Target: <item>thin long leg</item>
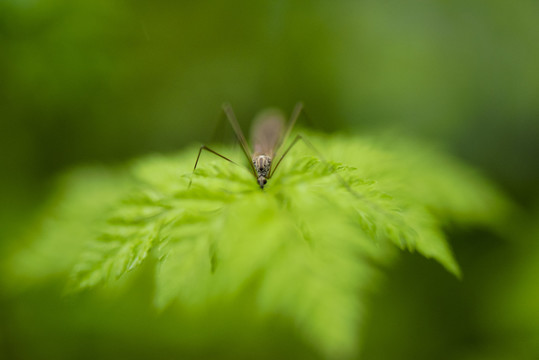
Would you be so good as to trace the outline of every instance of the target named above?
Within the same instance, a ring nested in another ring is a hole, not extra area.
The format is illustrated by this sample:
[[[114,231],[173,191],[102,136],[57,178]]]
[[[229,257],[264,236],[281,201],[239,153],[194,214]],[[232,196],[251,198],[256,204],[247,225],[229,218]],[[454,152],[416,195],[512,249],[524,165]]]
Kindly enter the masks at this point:
[[[243,152],[246,157],[255,178],[257,175],[256,171],[252,162],[252,152],[250,149],[246,139],[236,118],[232,108],[229,103],[223,103],[223,109],[235,133],[237,138],[241,145]]]
[[[316,148],[308,141],[299,134],[295,136],[295,138],[276,163],[275,167],[272,168],[268,178],[271,178],[280,164],[284,158],[292,148],[299,140],[303,140],[307,146],[309,146],[322,160],[323,158]]]
[[[276,153],[279,149],[286,141],[290,134],[299,116],[302,112],[304,106],[302,102],[298,102],[295,106],[293,110],[289,121],[287,125],[286,130],[283,135],[279,141],[276,145],[274,152]]]
[[[215,151],[204,145],[200,147],[196,160],[193,170],[193,174],[192,173],[191,178],[189,183],[189,187],[191,186],[192,182],[192,175],[193,175],[197,167],[202,151],[204,150],[208,151],[213,154],[216,155],[225,160],[239,166],[237,163],[222,155]]]
[[[223,135],[224,132],[225,134],[225,126],[228,127],[229,125],[226,121],[226,115],[222,109],[220,109],[219,114],[217,121],[213,127],[213,129],[212,136],[209,138],[211,143],[216,142],[221,142],[224,140],[228,140]]]
[[[298,102],[295,106],[293,110],[285,131],[283,135],[279,140],[274,149],[274,154],[277,154],[281,146],[285,143],[289,136],[300,114],[305,114],[303,102]],[[270,168],[270,176],[273,172],[273,161]]]
[[[281,162],[291,149],[300,139],[325,163],[329,162],[325,158],[320,151],[318,151],[314,145],[300,134],[298,134],[294,139],[290,145],[279,159],[276,164],[276,165],[272,170],[268,178],[271,178],[275,172],[277,168]],[[347,182],[337,172],[335,174],[343,186],[351,193],[356,197],[361,198],[361,196],[353,190]]]

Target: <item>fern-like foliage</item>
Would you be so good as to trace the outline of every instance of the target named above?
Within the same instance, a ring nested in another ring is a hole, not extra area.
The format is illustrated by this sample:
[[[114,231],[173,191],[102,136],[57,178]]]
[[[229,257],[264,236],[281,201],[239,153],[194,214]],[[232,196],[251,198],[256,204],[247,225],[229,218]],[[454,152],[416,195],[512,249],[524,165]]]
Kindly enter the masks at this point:
[[[431,148],[408,142],[395,143],[378,138],[366,139],[339,135],[332,137],[311,134],[309,139],[331,159],[323,162],[302,145],[297,145],[262,192],[248,170],[205,154],[188,187],[196,149],[191,148],[176,156],[154,156],[141,159],[130,166],[132,177],[130,185],[122,187],[120,200],[107,201],[107,220],[100,222],[100,235],[84,240],[85,249],[74,263],[70,284],[71,290],[80,290],[107,283],[110,287],[127,272],[138,267],[149,257],[156,259],[154,304],[161,310],[177,300],[186,306],[203,307],[213,301],[228,300],[247,294],[253,298],[260,313],[288,318],[310,342],[329,358],[351,355],[356,351],[367,292],[375,283],[380,269],[391,261],[400,248],[418,252],[437,261],[453,274],[460,277],[460,271],[443,232],[443,226],[450,224],[476,224],[494,227],[507,209],[506,201],[488,182],[469,168]],[[54,236],[45,236],[41,244],[51,245]],[[223,148],[223,152],[234,157],[232,149]]]

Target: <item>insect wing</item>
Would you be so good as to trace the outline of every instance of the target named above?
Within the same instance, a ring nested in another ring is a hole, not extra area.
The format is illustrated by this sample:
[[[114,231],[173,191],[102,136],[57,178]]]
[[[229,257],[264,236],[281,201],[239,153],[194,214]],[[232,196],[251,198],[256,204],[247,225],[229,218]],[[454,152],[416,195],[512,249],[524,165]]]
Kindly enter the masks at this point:
[[[255,119],[252,128],[252,138],[254,149],[253,159],[254,158],[261,155],[265,155],[273,158],[277,149],[276,149],[283,135],[284,123],[284,116],[279,110],[273,109],[268,109],[260,113]]]

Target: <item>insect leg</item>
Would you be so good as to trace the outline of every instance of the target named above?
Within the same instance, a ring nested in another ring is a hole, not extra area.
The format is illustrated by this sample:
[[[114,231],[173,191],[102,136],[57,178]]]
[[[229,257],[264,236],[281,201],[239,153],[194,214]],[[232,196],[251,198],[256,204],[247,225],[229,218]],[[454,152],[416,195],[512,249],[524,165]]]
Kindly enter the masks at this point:
[[[276,163],[275,167],[272,167],[271,171],[268,178],[271,178],[275,172],[281,162],[288,153],[292,148],[299,140],[303,140],[305,144],[313,150],[322,160],[323,158],[320,153],[309,141],[305,139],[302,135],[298,134],[295,138]]]
[[[243,152],[247,159],[254,176],[257,177],[257,173],[252,162],[252,153],[250,149],[246,139],[236,118],[232,108],[230,104],[224,102],[223,109],[235,133],[237,138],[241,145]]]
[[[272,170],[268,179],[272,176],[281,162],[295,144],[301,139],[323,162],[328,163],[328,162],[322,154],[310,141],[305,138],[299,133],[294,139],[290,145],[279,159],[276,164],[276,165]],[[356,197],[361,198],[361,196],[353,190],[340,174],[336,173],[335,174],[343,186],[352,194]]]
[[[290,134],[296,122],[303,110],[304,106],[302,102],[298,102],[295,106],[293,110],[285,131],[279,142],[277,143],[275,148],[275,152],[277,152],[282,144],[286,141]]]
[[[202,151],[204,150],[208,151],[213,154],[216,155],[225,160],[239,166],[237,163],[224,156],[213,150],[204,145],[200,147],[195,163],[189,184],[189,188],[191,186],[192,182],[192,176],[194,173],[197,167]]]
[[[294,127],[296,122],[301,114],[310,124],[309,118],[304,108],[304,104],[302,102],[298,102],[295,106],[291,114],[290,119],[286,127],[286,129],[279,141],[276,145],[274,149],[274,153],[277,154],[281,146],[285,143]],[[315,153],[320,154],[311,144],[310,146],[314,151]],[[269,174],[273,174],[273,162],[272,164],[272,169]],[[281,157],[281,161],[284,156],[284,153]],[[294,138],[294,142],[298,141]],[[293,146],[291,146],[287,149],[289,149]],[[307,141],[304,139],[305,143]]]

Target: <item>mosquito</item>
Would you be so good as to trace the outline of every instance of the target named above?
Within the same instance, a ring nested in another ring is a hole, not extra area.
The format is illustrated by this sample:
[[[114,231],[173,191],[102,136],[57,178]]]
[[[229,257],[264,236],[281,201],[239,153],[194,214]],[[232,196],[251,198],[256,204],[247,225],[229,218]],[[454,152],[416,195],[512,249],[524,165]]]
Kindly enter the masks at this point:
[[[295,144],[301,139],[311,146],[301,135],[297,135],[285,151],[278,157],[276,156],[281,147],[288,138],[303,108],[303,104],[300,102],[295,105],[288,122],[285,128],[285,121],[281,113],[271,110],[267,110],[260,115],[253,126],[252,134],[252,141],[254,145],[254,151],[252,151],[241,129],[230,104],[224,103],[222,107],[225,114],[241,146],[242,150],[250,165],[250,169],[261,189],[267,184],[267,180],[271,178],[284,158]],[[194,167],[193,174],[196,169],[203,150],[207,151],[228,161],[237,165],[236,163],[223,155],[203,145],[199,150]],[[277,157],[278,161],[274,162]]]

